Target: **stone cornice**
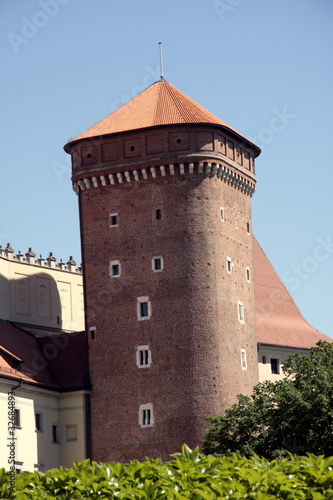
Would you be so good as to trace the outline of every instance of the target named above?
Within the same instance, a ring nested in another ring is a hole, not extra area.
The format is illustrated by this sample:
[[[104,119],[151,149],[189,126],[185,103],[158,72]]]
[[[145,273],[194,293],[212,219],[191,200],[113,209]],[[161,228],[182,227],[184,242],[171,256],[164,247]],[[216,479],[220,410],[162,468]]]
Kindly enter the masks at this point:
[[[24,258],[24,255],[19,251],[17,255],[14,255],[14,251],[9,242],[6,248],[2,248],[0,244],[0,260],[4,259],[13,263],[38,267],[38,268],[47,270],[48,269],[52,269],[56,271],[64,271],[70,273],[78,274],[82,275],[82,267],[77,268],[76,264],[71,255],[67,264],[60,259],[60,263],[56,264],[56,260],[51,251],[49,256],[45,260],[41,255],[39,259],[35,260],[35,255],[31,248],[29,248],[28,252],[25,254],[26,258]]]
[[[197,174],[212,178],[216,177],[242,191],[246,194],[252,196],[255,190],[255,181],[252,177],[248,178],[248,176],[236,168],[228,164],[228,166],[220,163],[215,163],[208,161],[188,163],[174,163],[166,165],[148,167],[147,164],[143,164],[134,169],[130,169],[102,175],[89,176],[89,173],[83,178],[73,183],[73,189],[77,194],[81,191],[102,187],[113,186],[119,184],[124,184],[143,180],[154,179],[158,176],[165,177],[168,175],[172,176],[177,174],[184,175],[190,175]]]

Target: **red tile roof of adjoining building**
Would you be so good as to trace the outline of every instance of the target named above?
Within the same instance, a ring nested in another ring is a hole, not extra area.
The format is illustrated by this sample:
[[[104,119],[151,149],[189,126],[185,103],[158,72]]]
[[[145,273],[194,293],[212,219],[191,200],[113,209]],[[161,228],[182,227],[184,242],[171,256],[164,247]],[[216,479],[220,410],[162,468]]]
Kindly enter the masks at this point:
[[[301,348],[310,348],[316,344],[319,340],[324,340],[329,342],[333,342],[333,340],[320,332],[308,324],[304,318],[255,238],[253,238],[254,281],[257,337],[258,343]]]
[[[86,357],[86,344],[84,332],[65,334],[50,337],[42,337],[38,339],[42,350],[46,355],[48,351],[56,352],[56,357],[49,360],[49,367],[53,376],[62,389],[71,390],[85,386],[86,368],[87,368]]]
[[[181,92],[165,80],[161,79],[153,84],[121,107],[77,137],[66,144],[64,148],[66,152],[70,152],[69,146],[73,143],[83,139],[89,139],[102,136],[124,132],[160,126],[182,124],[208,124],[219,125],[232,132],[244,140],[255,149],[258,155],[261,149],[218,118]]]
[[[6,351],[21,359],[20,369],[14,369],[6,360],[0,350],[0,375],[14,376],[26,381],[42,383],[53,387],[57,385],[53,379],[43,358],[36,338],[32,335],[16,327],[10,323],[4,321],[0,321],[0,339],[1,347]]]
[[[23,360],[11,352],[7,349],[0,345],[0,352],[6,354],[15,361],[20,363],[24,361]]]
[[[8,322],[0,321],[0,376],[14,377],[27,382],[39,384],[57,390],[71,390],[85,387],[86,365],[85,337],[84,332],[57,335],[38,338]],[[8,356],[17,362],[17,369],[8,363]]]

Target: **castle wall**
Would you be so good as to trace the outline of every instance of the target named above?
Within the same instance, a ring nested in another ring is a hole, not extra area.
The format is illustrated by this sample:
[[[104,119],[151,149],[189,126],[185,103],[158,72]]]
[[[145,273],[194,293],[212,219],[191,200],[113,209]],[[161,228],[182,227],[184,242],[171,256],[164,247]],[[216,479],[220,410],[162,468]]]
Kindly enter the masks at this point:
[[[249,202],[241,193],[238,197],[238,230],[235,226],[234,209],[234,188],[227,189],[219,180],[197,177],[170,179],[138,186],[136,193],[126,186],[107,201],[101,192],[85,193],[86,197],[82,200],[89,327],[96,327],[95,337],[89,341],[92,390],[93,454],[100,459],[127,459],[150,453],[159,455],[162,446],[164,455],[176,451],[184,440],[191,446],[199,445],[205,426],[205,416],[219,414],[233,402],[237,393],[250,393],[257,380],[257,371],[253,291],[246,279],[246,267],[252,270],[251,239],[246,231],[246,221],[250,220]],[[138,422],[139,405],[153,403],[155,426],[150,429],[140,429]],[[151,351],[152,363],[149,369],[137,369],[136,350],[139,345],[147,345]],[[147,297],[151,305],[151,318],[146,321],[137,321],[137,297]],[[109,278],[109,261],[120,261],[121,273],[120,278]],[[163,256],[164,268],[161,273],[153,273],[151,263],[154,256]],[[133,436],[135,446],[128,456],[122,450],[129,436]],[[118,213],[119,227],[108,227],[108,213]],[[244,325],[238,319],[238,300],[244,303]],[[241,348],[247,352],[247,370],[241,368]],[[162,209],[162,221],[154,220],[155,209]],[[227,257],[231,258],[232,270],[229,275],[227,268]],[[225,212],[225,222],[220,217],[221,203]],[[112,435],[112,450],[106,438]],[[103,240],[99,243],[99,234],[103,234]],[[98,262],[94,257],[96,251],[99,256]]]
[[[47,260],[41,259],[35,260],[34,255],[30,249],[25,258],[21,253],[15,255],[9,244],[6,249],[0,249],[0,319],[34,327],[38,329],[53,329],[71,331],[82,331],[84,327],[84,309],[82,275],[81,270],[76,269],[74,261],[70,260],[66,265],[62,262],[55,264],[55,258],[51,255]]]

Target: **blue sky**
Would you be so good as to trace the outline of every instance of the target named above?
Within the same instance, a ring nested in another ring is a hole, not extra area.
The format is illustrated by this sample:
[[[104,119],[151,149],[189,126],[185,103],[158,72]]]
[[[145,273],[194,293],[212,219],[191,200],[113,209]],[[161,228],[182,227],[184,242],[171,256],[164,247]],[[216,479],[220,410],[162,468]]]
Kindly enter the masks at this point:
[[[164,75],[169,82],[261,147],[262,153],[256,162],[257,188],[252,200],[253,232],[308,322],[333,338],[333,321],[331,312],[333,301],[333,195],[332,143],[333,89],[333,3],[326,0],[176,0],[0,0],[1,52],[0,56],[1,196],[0,245],[5,246],[9,241],[16,252],[26,252],[29,247],[46,258],[51,250],[56,258],[67,261],[71,254],[80,263],[79,223],[76,196],[71,189],[69,156],[62,149],[67,140],[84,131],[159,78],[159,41],[163,41]]]

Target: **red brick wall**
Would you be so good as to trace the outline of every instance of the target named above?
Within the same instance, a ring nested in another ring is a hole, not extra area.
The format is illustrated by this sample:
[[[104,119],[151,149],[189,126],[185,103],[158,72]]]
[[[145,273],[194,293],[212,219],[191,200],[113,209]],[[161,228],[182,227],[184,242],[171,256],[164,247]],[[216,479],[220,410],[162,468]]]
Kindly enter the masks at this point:
[[[193,447],[200,443],[206,427],[205,417],[222,412],[235,401],[237,393],[252,393],[252,386],[258,382],[253,284],[246,281],[246,267],[250,268],[251,280],[253,275],[251,236],[247,232],[247,222],[251,223],[250,196],[216,176],[198,174],[197,163],[191,175],[186,164],[183,176],[177,163],[195,161],[201,154],[192,146],[196,143],[209,150],[209,134],[198,136],[189,126],[188,130],[163,129],[154,132],[155,138],[147,141],[143,134],[133,134],[133,139],[140,140],[140,162],[147,162],[147,167],[175,163],[175,174],[156,177],[80,191],[86,286],[88,328],[96,326],[95,339],[89,338],[90,375],[93,388],[91,396],[92,458],[100,461],[113,460],[122,461],[149,456],[168,459],[170,453],[179,451],[183,442]],[[142,429],[138,423],[139,405],[153,403],[154,426]],[[138,368],[136,362],[137,345],[148,345],[152,353],[151,368]],[[148,295],[153,313],[149,320],[137,321],[137,299]],[[160,163],[141,152],[148,144],[151,151],[158,151],[158,133],[164,134]],[[118,278],[109,278],[109,261],[120,261],[122,275]],[[100,163],[95,165],[98,175],[125,170],[122,163],[116,167],[105,167]],[[164,270],[154,274],[151,263],[153,256],[164,256]],[[238,300],[243,301],[245,321],[242,325],[238,319]],[[118,213],[118,227],[109,227],[109,213]],[[168,153],[171,140],[173,150],[181,131],[182,137],[179,152]],[[247,371],[241,368],[241,348],[247,352]],[[88,175],[76,173],[84,169],[77,164],[72,178],[76,180]],[[232,274],[226,272],[227,257],[232,258]],[[123,135],[126,156],[130,150],[128,136]],[[155,209],[161,209],[163,219],[155,220]],[[96,143],[95,157],[100,158],[101,144]],[[220,215],[220,207],[224,208],[224,222]],[[214,149],[212,156],[223,157]],[[192,150],[181,150],[184,145]]]
[[[122,167],[126,169],[130,167],[134,168],[148,160],[158,167],[162,164],[161,159],[165,162],[174,159],[186,161],[201,161],[200,158],[216,160],[226,160],[226,143],[229,160],[235,158],[235,137],[230,137],[230,133],[221,128],[203,125],[199,126],[185,126],[172,126],[154,129],[119,134],[103,139],[98,138],[89,140],[80,141],[71,145],[73,174],[72,178],[74,182],[93,171],[95,175],[104,175],[111,172],[110,167],[118,169]],[[238,151],[242,158],[237,157],[239,161],[234,166],[254,179],[254,174],[253,158],[254,152],[248,142],[239,138]]]

